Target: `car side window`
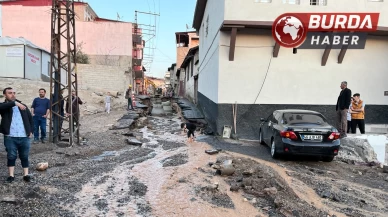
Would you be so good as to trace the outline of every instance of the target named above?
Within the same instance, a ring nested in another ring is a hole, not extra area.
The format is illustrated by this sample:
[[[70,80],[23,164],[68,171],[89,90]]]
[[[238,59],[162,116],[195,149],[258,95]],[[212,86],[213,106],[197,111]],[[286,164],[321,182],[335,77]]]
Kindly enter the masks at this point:
[[[273,114],[274,117],[277,122],[277,123],[281,122],[281,113],[277,111],[276,110]]]
[[[272,114],[268,117],[267,121],[270,122],[278,124],[276,123],[278,123],[273,114]]]

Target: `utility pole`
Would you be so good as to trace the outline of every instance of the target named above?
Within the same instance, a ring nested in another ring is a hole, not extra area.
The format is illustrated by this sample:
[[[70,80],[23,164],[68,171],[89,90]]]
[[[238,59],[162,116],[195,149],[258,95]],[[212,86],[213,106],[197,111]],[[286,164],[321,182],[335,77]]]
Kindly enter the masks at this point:
[[[79,144],[79,114],[72,110],[72,92],[75,92],[76,97],[78,97],[77,72],[76,63],[76,48],[75,25],[75,19],[74,0],[52,0],[51,38],[50,85],[50,109],[49,138],[51,142],[58,144],[60,143],[70,148],[74,143]],[[68,117],[64,117],[62,110],[65,106],[65,101],[69,106]],[[68,138],[62,138],[62,133],[66,132],[69,134]]]

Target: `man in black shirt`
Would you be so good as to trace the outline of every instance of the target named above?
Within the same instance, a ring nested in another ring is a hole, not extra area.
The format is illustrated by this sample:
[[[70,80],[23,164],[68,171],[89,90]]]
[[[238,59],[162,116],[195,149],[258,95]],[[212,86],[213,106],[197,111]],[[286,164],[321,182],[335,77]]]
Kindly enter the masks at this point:
[[[181,127],[185,132],[186,128],[188,130],[187,134],[188,138],[189,143],[190,142],[194,141],[194,137],[195,137],[194,133],[196,129],[196,126],[194,124],[190,123],[183,123],[182,122]]]
[[[337,121],[337,127],[340,133],[341,137],[342,138],[348,136],[346,135],[347,127],[347,116],[348,110],[350,106],[351,100],[351,90],[347,88],[347,82],[343,81],[340,86],[342,90],[338,98],[336,106],[337,118],[336,123]]]

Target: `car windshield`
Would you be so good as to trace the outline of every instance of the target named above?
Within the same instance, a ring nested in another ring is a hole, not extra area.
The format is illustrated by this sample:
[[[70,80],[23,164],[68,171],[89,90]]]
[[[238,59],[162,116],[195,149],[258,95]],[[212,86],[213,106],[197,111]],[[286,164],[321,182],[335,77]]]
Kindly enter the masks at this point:
[[[320,114],[302,113],[285,113],[283,116],[283,123],[286,124],[294,125],[297,124],[322,124],[326,122],[325,118],[321,115]]]

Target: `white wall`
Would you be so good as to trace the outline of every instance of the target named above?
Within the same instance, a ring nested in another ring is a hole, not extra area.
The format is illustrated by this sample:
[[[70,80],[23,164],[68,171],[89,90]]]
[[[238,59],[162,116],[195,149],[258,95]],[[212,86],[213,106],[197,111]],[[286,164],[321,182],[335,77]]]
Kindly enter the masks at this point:
[[[195,62],[198,58],[198,53],[199,55],[198,51],[195,55],[195,57],[191,59],[190,63],[188,63],[188,67],[185,69],[189,70],[189,78],[188,82],[186,77],[186,97],[190,99],[193,103],[194,102],[195,92],[194,80],[194,76],[198,74],[199,71],[198,70],[199,62],[196,66]],[[191,76],[191,66],[193,66],[193,76]]]
[[[199,92],[204,95],[211,100],[216,103],[218,102],[218,92],[213,90],[218,89],[218,78],[219,64],[218,60],[219,52],[219,46],[220,34],[219,30],[223,22],[224,18],[224,0],[213,0],[211,1],[207,1],[207,3],[200,29],[199,30],[200,43],[199,48],[200,51],[199,56],[199,68],[198,89]],[[207,26],[207,18],[209,14],[209,22]],[[208,28],[208,32],[206,37],[206,27]]]
[[[42,66],[42,52],[41,50],[25,46],[25,77],[26,79],[35,80],[41,80]]]
[[[42,72],[41,70],[42,75],[44,75],[48,77],[50,77],[50,71],[49,67],[50,59],[51,58],[49,53],[45,52],[46,51],[41,51],[42,53]]]
[[[388,26],[388,1],[378,2],[371,2],[367,0],[327,0],[327,6],[314,6],[310,5],[310,0],[300,0],[300,5],[283,4],[283,0],[274,0],[270,3],[256,3],[255,0],[225,0],[225,20],[238,20],[261,21],[273,21],[280,15],[284,13],[295,12],[381,12],[378,26]]]
[[[0,77],[24,78],[24,46],[22,45],[14,45],[10,46],[0,46]]]
[[[357,92],[361,94],[361,98],[365,100],[367,104],[373,104],[384,105],[388,104],[388,97],[384,96],[384,91],[388,90],[386,83],[388,76],[387,72],[388,66],[388,38],[369,36],[364,50],[347,50],[345,57],[342,64],[338,64],[337,60],[340,50],[331,50],[326,66],[321,66],[321,61],[324,50],[308,50],[298,49],[297,54],[293,54],[292,50],[281,47],[277,58],[271,58],[274,42],[270,31],[265,32],[257,30],[253,30],[243,33],[238,31],[236,43],[235,61],[228,61],[230,33],[226,32],[221,35],[219,86],[218,90],[219,96],[219,103],[232,103],[236,102],[244,104],[293,104],[335,105],[339,94],[341,81],[346,80],[353,94]],[[268,69],[268,73],[259,97],[258,95]]]

